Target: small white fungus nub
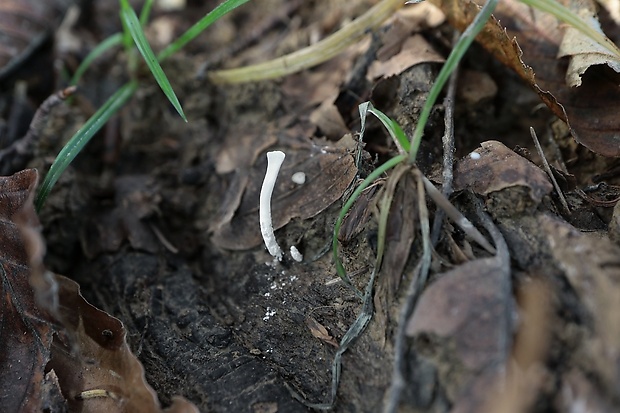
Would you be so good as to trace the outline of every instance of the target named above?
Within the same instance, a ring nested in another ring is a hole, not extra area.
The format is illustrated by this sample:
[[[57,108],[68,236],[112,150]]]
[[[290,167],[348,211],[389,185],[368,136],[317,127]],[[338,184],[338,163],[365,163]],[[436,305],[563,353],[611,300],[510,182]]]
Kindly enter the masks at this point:
[[[283,254],[281,249],[276,240],[272,224],[271,209],[271,199],[276,180],[281,166],[286,155],[280,151],[267,152],[267,158],[268,162],[266,174],[263,183],[260,194],[259,213],[259,222],[263,239],[269,253],[279,261],[281,261]]]
[[[291,180],[295,183],[300,185],[305,183],[306,179],[306,176],[304,172],[296,172],[291,176]]]
[[[295,246],[291,246],[290,249],[290,253],[292,257],[295,261],[300,262],[303,260],[303,256]]]
[[[469,155],[471,159],[475,160],[479,160],[481,157],[481,155],[477,152],[471,152]]]

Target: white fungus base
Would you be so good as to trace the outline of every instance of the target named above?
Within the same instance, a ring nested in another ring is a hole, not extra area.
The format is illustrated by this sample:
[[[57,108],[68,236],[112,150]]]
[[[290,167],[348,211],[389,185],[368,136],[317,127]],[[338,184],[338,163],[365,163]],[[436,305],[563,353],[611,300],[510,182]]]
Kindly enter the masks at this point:
[[[290,253],[292,257],[295,261],[300,262],[303,260],[303,256],[296,247],[297,246],[291,246],[290,249]]]
[[[304,172],[296,172],[291,176],[291,180],[295,183],[300,185],[305,183],[306,179],[306,176]]]

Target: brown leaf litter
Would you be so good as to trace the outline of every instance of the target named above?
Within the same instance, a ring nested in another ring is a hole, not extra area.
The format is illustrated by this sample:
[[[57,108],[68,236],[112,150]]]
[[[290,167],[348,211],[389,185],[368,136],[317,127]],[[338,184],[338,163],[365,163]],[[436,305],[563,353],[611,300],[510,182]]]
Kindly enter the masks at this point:
[[[477,39],[495,58],[513,70],[531,86],[554,114],[568,123],[573,137],[578,142],[595,152],[605,156],[620,157],[620,124],[617,116],[619,84],[620,74],[599,65],[592,67],[581,77],[583,85],[577,88],[570,87],[564,80],[568,62],[557,57],[563,38],[562,27],[555,17],[514,0],[501,1],[493,15]],[[472,21],[479,8],[474,2],[449,0],[436,0],[432,2],[443,10],[449,22],[462,31]]]
[[[3,254],[0,258],[4,296],[1,325],[3,332],[2,347],[2,385],[5,390],[1,406],[9,411],[40,411],[46,406],[64,406],[73,411],[156,412],[162,411],[154,391],[145,381],[143,368],[126,343],[124,325],[117,319],[87,303],[81,295],[75,282],[64,277],[47,272],[41,264],[45,248],[39,232],[40,226],[32,203],[38,177],[36,170],[28,169],[9,177],[0,177],[0,214],[4,228],[0,233]],[[182,412],[197,412],[196,407],[179,397],[167,411]]]

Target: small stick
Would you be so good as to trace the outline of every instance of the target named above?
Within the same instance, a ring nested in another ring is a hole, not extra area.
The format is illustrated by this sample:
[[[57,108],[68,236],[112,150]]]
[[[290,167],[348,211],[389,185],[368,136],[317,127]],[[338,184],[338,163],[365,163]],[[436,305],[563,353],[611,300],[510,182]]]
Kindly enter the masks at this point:
[[[267,152],[267,158],[268,162],[266,174],[263,183],[260,194],[259,213],[259,220],[261,232],[264,242],[270,254],[280,262],[282,259],[283,253],[276,240],[272,224],[271,209],[271,199],[276,180],[281,166],[286,155],[280,151]]]
[[[560,188],[551,170],[548,162],[545,156],[535,131],[533,127],[530,127],[530,132],[533,140],[535,144],[537,150],[543,162],[544,168],[546,172],[550,178],[557,193],[561,203],[565,211],[569,215],[571,215],[571,212],[563,193]]]
[[[442,194],[448,199],[453,191],[452,185],[453,181],[453,171],[455,144],[454,141],[454,110],[456,90],[458,75],[458,65],[451,75],[446,96],[444,100],[444,106],[445,110],[444,117],[445,130],[442,138],[443,146],[443,173]],[[438,209],[435,214],[432,227],[431,236],[431,241],[433,246],[437,244],[445,215],[442,209]],[[460,35],[457,30],[453,36],[453,44],[457,43]]]

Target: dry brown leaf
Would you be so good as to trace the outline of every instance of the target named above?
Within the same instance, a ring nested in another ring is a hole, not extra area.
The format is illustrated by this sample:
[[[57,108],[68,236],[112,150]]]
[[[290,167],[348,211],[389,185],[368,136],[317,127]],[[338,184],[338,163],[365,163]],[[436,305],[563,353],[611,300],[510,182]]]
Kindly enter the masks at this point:
[[[231,138],[225,139],[222,146],[215,159],[216,165],[216,172],[219,174],[224,174],[253,165],[259,155],[277,142],[277,130],[271,124],[265,129],[258,128],[245,124],[231,125],[228,134]]]
[[[55,276],[58,288],[60,315],[67,332],[55,337],[51,360],[47,366],[55,372],[71,410],[87,412],[162,412],[154,390],[146,382],[142,365],[131,352],[125,339],[126,332],[122,323],[117,319],[89,304],[81,295],[77,283],[63,276]],[[165,411],[174,412],[197,413],[197,408],[182,398],[176,398],[171,407]]]
[[[346,125],[338,109],[332,100],[326,100],[316,109],[310,114],[310,121],[319,128],[323,135],[330,140],[334,141],[339,139],[349,132],[349,129]]]
[[[490,395],[489,390],[502,375],[507,361],[512,333],[510,316],[512,309],[512,298],[505,293],[505,264],[498,257],[473,260],[443,274],[424,291],[415,310],[406,327],[407,335],[421,338],[425,336],[429,339],[421,341],[432,343],[426,351],[433,352],[434,357],[440,365],[439,370],[452,377],[444,383],[450,386],[446,390],[453,403],[452,412],[480,412]]]
[[[488,195],[487,206],[496,214],[502,215],[502,210],[511,214],[528,211],[536,208],[544,196],[551,192],[552,186],[546,174],[537,166],[525,158],[517,154],[498,141],[486,141],[476,150],[458,162],[455,168],[455,179],[454,186],[455,190],[470,188],[477,194]]]
[[[416,4],[415,7],[406,7],[402,8],[395,13],[394,19],[402,20],[410,29],[410,31],[422,31],[429,28],[434,28],[439,26],[445,22],[445,15],[440,9],[428,2],[421,2],[423,3]]]
[[[374,203],[376,192],[379,186],[373,185],[364,190],[355,202],[344,219],[339,232],[338,237],[339,241],[344,243],[348,242],[363,230],[365,225],[369,220],[372,209],[372,203]]]
[[[569,87],[563,80],[566,74],[567,62],[557,58],[559,48],[563,35],[560,25],[554,17],[515,0],[506,0],[499,3],[494,14],[495,18],[491,18],[477,39],[495,58],[513,70],[529,84],[555,115],[568,123],[574,139],[591,150],[605,156],[620,156],[620,119],[617,115],[620,99],[620,74],[599,65],[588,70],[582,78],[583,86],[576,88]],[[443,10],[451,24],[462,30],[466,28],[479,11],[479,6],[468,0],[431,0]]]
[[[508,365],[506,381],[497,383],[494,390],[494,394],[483,412],[490,413],[524,413],[532,411],[533,405],[540,396],[543,386],[549,379],[549,372],[543,367],[547,357],[551,333],[553,293],[547,284],[535,276],[527,279],[518,289],[519,317],[518,330],[515,336],[514,345],[512,349],[512,362]]]
[[[582,82],[581,77],[589,67],[597,65],[606,65],[620,73],[620,58],[616,55],[612,54],[608,49],[597,43],[573,27],[569,26],[566,29],[558,51],[558,57],[565,57],[570,56],[571,58],[566,75],[566,83],[572,87],[581,86]],[[569,0],[569,8],[585,21],[595,30],[604,35],[597,17],[595,4],[590,0]]]
[[[358,57],[369,47],[370,41],[368,38],[350,47],[337,57],[326,62],[311,71],[291,75],[283,79],[281,87],[283,93],[287,99],[291,101],[290,105],[302,109],[311,108],[325,101],[334,101],[339,94],[340,86],[344,83],[351,72],[351,68]]]
[[[44,379],[44,370],[50,356],[54,319],[48,312],[37,305],[34,291],[29,281],[30,273],[25,243],[14,218],[21,215],[26,205],[30,205],[34,216],[32,201],[38,178],[37,171],[32,169],[19,172],[9,177],[0,177],[0,262],[2,294],[2,300],[0,304],[0,369],[2,373],[0,377],[0,405],[4,411],[10,412],[25,411],[41,411],[41,385]],[[38,223],[35,215],[34,226]]]
[[[437,53],[431,45],[420,35],[415,35],[406,39],[399,53],[384,61],[374,61],[369,68],[367,75],[368,80],[374,80],[381,77],[388,77],[397,75],[417,64],[429,62],[438,62],[440,63],[445,61],[444,57]]]
[[[417,208],[415,184],[410,173],[405,173],[396,189],[389,213],[387,223],[384,257],[381,266],[381,275],[379,278],[381,283],[385,283],[388,291],[388,302],[392,302],[392,300],[399,288],[404,269],[407,263],[414,237],[416,226],[416,221],[414,217],[418,216]]]
[[[546,232],[553,257],[565,274],[580,301],[593,319],[588,328],[592,333],[583,344],[583,352],[587,359],[581,360],[588,369],[594,369],[600,376],[606,389],[617,398],[620,397],[620,389],[618,385],[620,379],[620,248],[605,237],[601,237],[594,234],[583,234],[570,225],[549,216],[541,216],[539,219],[542,229]]]
[[[340,347],[338,343],[331,334],[329,334],[328,330],[314,318],[309,315],[305,317],[304,321],[313,336],[337,348]]]
[[[459,77],[459,82],[457,86],[457,95],[459,99],[463,100],[466,105],[471,106],[490,101],[496,96],[498,89],[497,85],[490,75],[484,72],[481,72],[469,70],[464,70]]]
[[[0,367],[2,371],[0,382],[3,388],[0,404],[5,411],[56,411],[66,405],[70,411],[97,412],[162,412],[156,394],[145,381],[143,368],[126,343],[124,327],[120,321],[88,304],[79,293],[78,284],[61,276],[55,277],[45,270],[42,263],[45,248],[40,233],[39,223],[33,204],[37,175],[36,170],[30,169],[0,179],[0,243],[3,253],[1,258],[3,298],[0,321],[3,333],[0,342]],[[191,403],[179,398],[169,410],[177,412],[196,413],[197,409]]]
[[[285,126],[286,119],[279,119],[275,125],[271,124],[259,128],[254,125],[242,124],[232,126],[227,139],[224,142],[216,158],[216,172],[220,174],[231,174],[224,178],[228,183],[216,214],[209,216],[208,232],[219,231],[224,226],[229,224],[240,204],[247,185],[248,185],[252,168],[260,154],[276,143],[279,135],[289,136],[300,135],[308,133],[305,128],[298,126],[282,131]]]

